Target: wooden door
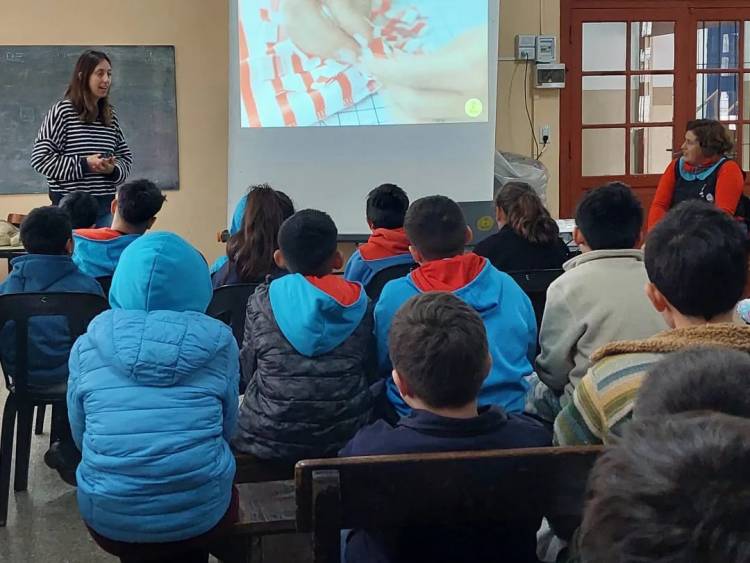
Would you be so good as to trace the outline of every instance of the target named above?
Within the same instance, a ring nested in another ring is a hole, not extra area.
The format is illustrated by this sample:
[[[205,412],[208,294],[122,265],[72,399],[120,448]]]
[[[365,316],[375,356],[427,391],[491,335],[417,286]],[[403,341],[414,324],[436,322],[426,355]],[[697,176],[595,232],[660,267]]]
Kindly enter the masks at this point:
[[[562,0],[562,59],[568,69],[567,86],[561,97],[561,164],[560,217],[571,217],[583,191],[613,181],[620,181],[632,185],[647,211],[659,179],[683,141],[687,121],[700,117],[719,119],[728,126],[735,139],[737,160],[747,169],[750,165],[750,6],[740,0],[665,0],[659,3],[645,0]]]

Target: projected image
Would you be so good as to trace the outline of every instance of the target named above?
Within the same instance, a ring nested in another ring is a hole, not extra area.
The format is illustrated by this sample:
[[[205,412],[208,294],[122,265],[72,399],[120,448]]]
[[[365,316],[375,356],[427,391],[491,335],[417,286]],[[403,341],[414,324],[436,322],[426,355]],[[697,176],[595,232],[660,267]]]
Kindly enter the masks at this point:
[[[487,122],[488,116],[488,0],[291,0],[238,0],[241,116],[243,127],[345,126],[467,122]]]

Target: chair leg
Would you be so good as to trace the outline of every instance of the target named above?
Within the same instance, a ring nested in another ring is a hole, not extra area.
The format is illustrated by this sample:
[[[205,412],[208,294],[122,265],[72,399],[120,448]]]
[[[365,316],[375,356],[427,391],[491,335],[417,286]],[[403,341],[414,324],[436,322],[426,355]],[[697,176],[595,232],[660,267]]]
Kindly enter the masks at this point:
[[[33,405],[19,405],[18,412],[16,430],[16,458],[14,478],[14,490],[18,492],[27,490],[30,455],[34,408]]]
[[[14,394],[10,393],[5,404],[2,420],[2,429],[0,435],[0,527],[4,527],[7,521],[11,468],[13,448],[13,438],[16,415],[16,403]]]
[[[37,405],[35,427],[34,431],[35,435],[39,435],[43,434],[44,430],[44,425],[46,410],[46,404]]]

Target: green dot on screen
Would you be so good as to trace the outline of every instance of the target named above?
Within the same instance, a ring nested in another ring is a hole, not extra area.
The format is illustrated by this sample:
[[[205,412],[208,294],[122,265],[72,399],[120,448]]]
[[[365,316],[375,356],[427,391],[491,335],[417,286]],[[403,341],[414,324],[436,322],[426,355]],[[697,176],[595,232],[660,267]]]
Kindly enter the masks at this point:
[[[466,101],[465,107],[465,111],[468,116],[474,118],[478,117],[483,112],[483,106],[482,101],[476,98],[472,98]]]

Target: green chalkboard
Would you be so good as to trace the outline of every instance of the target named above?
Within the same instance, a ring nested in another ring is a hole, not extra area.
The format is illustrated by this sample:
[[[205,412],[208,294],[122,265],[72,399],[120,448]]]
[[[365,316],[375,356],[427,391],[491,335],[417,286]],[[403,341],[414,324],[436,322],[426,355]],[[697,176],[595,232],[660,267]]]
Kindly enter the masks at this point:
[[[116,109],[122,129],[134,156],[134,164],[129,178],[149,178],[163,189],[179,189],[178,141],[175,75],[175,52],[173,46],[0,46],[0,194],[43,193],[47,191],[46,178],[34,171],[29,163],[33,143],[46,113],[55,102],[62,98],[79,55],[88,47],[103,51],[112,59],[113,81],[110,99]]]

